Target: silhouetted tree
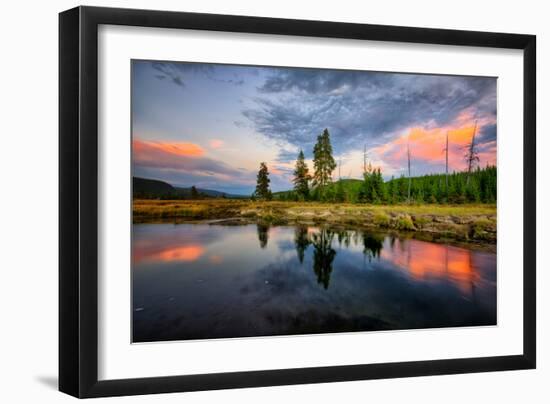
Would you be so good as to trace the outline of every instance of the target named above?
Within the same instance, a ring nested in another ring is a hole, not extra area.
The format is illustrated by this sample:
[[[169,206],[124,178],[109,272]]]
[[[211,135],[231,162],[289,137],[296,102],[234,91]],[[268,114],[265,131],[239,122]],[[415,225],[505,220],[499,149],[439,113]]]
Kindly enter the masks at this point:
[[[294,190],[296,195],[299,200],[306,200],[309,195],[309,182],[311,178],[307,165],[305,161],[304,154],[301,149],[296,162],[293,181],[294,185]]]
[[[198,192],[196,187],[193,185],[191,188],[191,198],[194,199],[198,199],[199,197],[199,192]]]
[[[332,181],[332,173],[337,166],[332,154],[333,152],[328,129],[324,129],[323,133],[317,137],[317,142],[314,147],[313,154],[314,171],[313,180],[313,186],[322,188]]]
[[[269,185],[270,182],[268,169],[266,163],[260,163],[260,168],[257,177],[257,183],[255,193],[256,198],[262,200],[272,200],[272,194]]]

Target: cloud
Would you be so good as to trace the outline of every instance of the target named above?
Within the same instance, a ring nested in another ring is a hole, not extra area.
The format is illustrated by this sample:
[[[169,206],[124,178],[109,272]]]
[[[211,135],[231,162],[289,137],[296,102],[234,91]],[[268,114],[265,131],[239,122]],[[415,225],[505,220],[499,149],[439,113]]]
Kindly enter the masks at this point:
[[[200,156],[204,155],[204,150],[198,145],[192,143],[180,142],[164,142],[156,141],[152,142],[136,140],[133,143],[133,153],[139,154],[143,157],[152,150],[154,150],[180,156]]]
[[[132,258],[135,264],[150,261],[159,261],[172,262],[185,261],[190,262],[201,258],[211,245],[220,239],[219,234],[208,232],[207,229],[196,229],[192,235],[184,229],[175,227],[154,237],[142,237],[138,233],[134,240],[134,247],[132,253]]]
[[[233,123],[237,128],[243,128],[247,127],[247,124],[244,122],[240,120],[234,120]]]
[[[151,62],[151,67],[159,73],[155,75],[156,78],[161,80],[168,79],[175,84],[181,87],[185,87],[182,77],[184,71],[178,64],[172,63],[155,62]]]
[[[474,121],[463,121],[461,115],[456,121],[448,125],[439,127],[425,127],[417,126],[406,129],[403,134],[384,144],[369,150],[370,156],[374,159],[384,162],[395,169],[407,166],[407,145],[410,145],[411,160],[415,175],[444,171],[445,163],[445,155],[446,135],[449,135],[449,171],[463,171],[466,167],[465,157],[466,149],[470,143],[475,129],[479,134],[476,138],[475,143],[480,159],[481,166],[488,164],[492,165],[496,164],[496,124],[480,122],[476,126]],[[483,125],[481,131],[479,125]]]
[[[232,84],[238,86],[242,86],[245,82],[243,78],[236,74],[234,74],[227,78],[222,76],[218,65],[205,64],[201,63],[171,62],[149,62],[139,61],[136,63],[151,63],[151,67],[157,71],[156,78],[160,80],[168,79],[175,84],[181,87],[185,87],[184,78],[191,73],[197,73],[202,74],[209,79],[215,82]]]
[[[283,149],[284,148],[280,149],[276,158],[276,162],[292,162],[296,160],[298,156],[299,152],[299,151]]]
[[[282,147],[286,144],[301,148],[307,153],[311,150],[318,134],[326,127],[330,132],[335,153],[339,154],[349,152],[366,143],[368,147],[375,147],[383,144],[411,127],[435,128],[450,124],[467,111],[476,111],[479,117],[496,120],[496,79],[490,78],[405,74],[288,68],[271,69],[268,77],[258,89],[260,95],[253,100],[254,104],[241,112],[257,132],[276,142]],[[489,134],[490,128],[484,128],[482,136],[497,136]]]
[[[226,184],[248,186],[255,182],[255,173],[232,167],[222,161],[216,160],[205,156],[204,150],[197,145],[190,143],[150,142],[134,139],[133,144],[133,162],[135,174],[149,178],[162,178],[174,185],[183,185],[187,186],[192,184],[204,187],[211,185],[222,185]]]
[[[224,144],[224,141],[223,141],[219,139],[210,139],[209,142],[210,147],[213,149],[217,149],[221,148]]]

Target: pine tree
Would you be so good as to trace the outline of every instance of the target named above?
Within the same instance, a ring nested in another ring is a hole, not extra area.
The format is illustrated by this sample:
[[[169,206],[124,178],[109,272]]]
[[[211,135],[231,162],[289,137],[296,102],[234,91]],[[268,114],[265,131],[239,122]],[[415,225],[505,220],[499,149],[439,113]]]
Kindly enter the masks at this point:
[[[429,193],[428,202],[433,203],[437,203],[439,198],[439,186],[438,182],[434,181],[433,180],[429,189]]]
[[[337,202],[344,202],[346,198],[344,187],[342,180],[339,180],[336,185],[336,189],[334,197],[336,203]]]
[[[262,200],[271,200],[272,196],[271,189],[270,191],[269,184],[270,182],[268,169],[266,163],[260,163],[260,168],[257,177],[257,184],[256,188],[255,193],[256,198]]]
[[[359,202],[364,203],[373,203],[373,177],[372,179],[373,169],[370,163],[364,167],[363,178],[363,183],[359,195]]]
[[[307,200],[309,196],[309,182],[311,178],[307,165],[305,161],[304,155],[301,149],[295,166],[293,183],[295,192],[299,200]]]
[[[388,196],[387,198],[389,203],[392,204],[396,203],[397,199],[397,189],[395,181],[393,175],[387,185],[387,192]]]
[[[199,194],[195,186],[193,185],[191,188],[191,198],[194,199],[198,199],[199,195]]]
[[[313,187],[324,187],[332,181],[332,173],[336,167],[336,163],[332,155],[332,147],[330,141],[330,136],[328,129],[324,129],[323,133],[318,136],[316,146],[315,144],[313,152],[314,158],[314,166]]]
[[[373,202],[379,203],[386,200],[386,195],[384,183],[380,168],[377,168],[372,174],[373,192]]]
[[[495,166],[488,166],[483,169],[477,168],[470,173],[466,171],[446,174],[433,174],[412,178],[411,185],[411,201],[419,202],[438,203],[450,203],[455,204],[469,202],[496,203],[497,191],[497,170]],[[383,191],[387,193],[388,202],[393,203],[406,201],[408,194],[408,179],[403,176],[400,178],[391,180],[384,184]],[[362,190],[365,188],[363,183]],[[384,200],[384,196],[380,199]]]
[[[399,189],[398,187],[399,195],[399,202],[403,201],[407,199],[408,191],[408,185],[403,174],[399,179]]]

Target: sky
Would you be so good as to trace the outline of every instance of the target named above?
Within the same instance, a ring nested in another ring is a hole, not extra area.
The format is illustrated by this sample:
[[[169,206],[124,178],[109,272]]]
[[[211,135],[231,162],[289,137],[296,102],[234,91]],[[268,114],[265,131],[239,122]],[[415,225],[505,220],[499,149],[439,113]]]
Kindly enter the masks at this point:
[[[445,172],[445,138],[449,136],[449,171],[466,170],[465,149],[475,131],[481,167],[496,164],[496,78],[300,68],[250,66],[133,60],[132,65],[132,124],[133,168],[135,176],[161,180],[176,186],[212,189],[234,194],[250,195],[254,189],[260,162],[266,162],[270,173],[271,189],[275,192],[292,188],[292,173],[298,152],[303,149],[309,168],[313,170],[312,151],[317,137],[326,127],[329,131],[335,159],[339,165],[332,178],[362,178],[364,147],[368,162],[380,168],[385,179],[407,175],[407,143],[411,152],[411,176]]]

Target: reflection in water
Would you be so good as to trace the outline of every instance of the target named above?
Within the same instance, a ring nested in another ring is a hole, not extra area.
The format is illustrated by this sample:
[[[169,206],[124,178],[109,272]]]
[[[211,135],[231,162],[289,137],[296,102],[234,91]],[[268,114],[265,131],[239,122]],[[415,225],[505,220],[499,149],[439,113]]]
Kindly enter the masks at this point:
[[[294,234],[294,242],[299,261],[302,264],[304,260],[304,254],[307,248],[311,243],[309,239],[308,230],[307,226],[299,225],[295,227]]]
[[[329,332],[484,325],[496,325],[496,254],[360,230],[334,230],[325,227],[248,225],[244,226],[143,224],[133,226],[133,272],[134,342],[147,341]]]
[[[262,224],[258,223],[257,226],[257,230],[258,238],[260,245],[262,249],[266,248],[268,242],[269,236],[269,232],[270,226],[265,224]]]
[[[353,232],[348,231],[344,231],[340,230],[339,232],[338,230],[338,241],[340,246],[344,245],[345,247],[349,247],[351,242],[351,233]]]
[[[379,257],[383,242],[383,237],[373,234],[367,232],[363,232],[362,236],[363,244],[363,254],[368,258],[370,262],[372,258]]]
[[[480,275],[475,270],[474,258],[475,252],[468,250],[446,245],[427,243],[399,242],[399,248],[392,247],[383,252],[383,257],[406,271],[415,279],[427,281],[435,279],[445,279],[451,281],[465,292],[472,291],[475,283],[479,278]]]
[[[317,277],[317,282],[323,285],[325,289],[327,289],[330,281],[330,276],[333,269],[332,265],[337,252],[332,247],[332,242],[334,237],[334,233],[326,229],[322,229],[317,233],[313,233],[313,244],[314,248],[313,263],[313,269]]]
[[[204,250],[203,246],[197,245],[191,245],[187,246],[183,246],[177,247],[170,249],[165,250],[156,255],[149,257],[152,259],[157,259],[163,261],[194,261],[198,259],[202,254]]]

